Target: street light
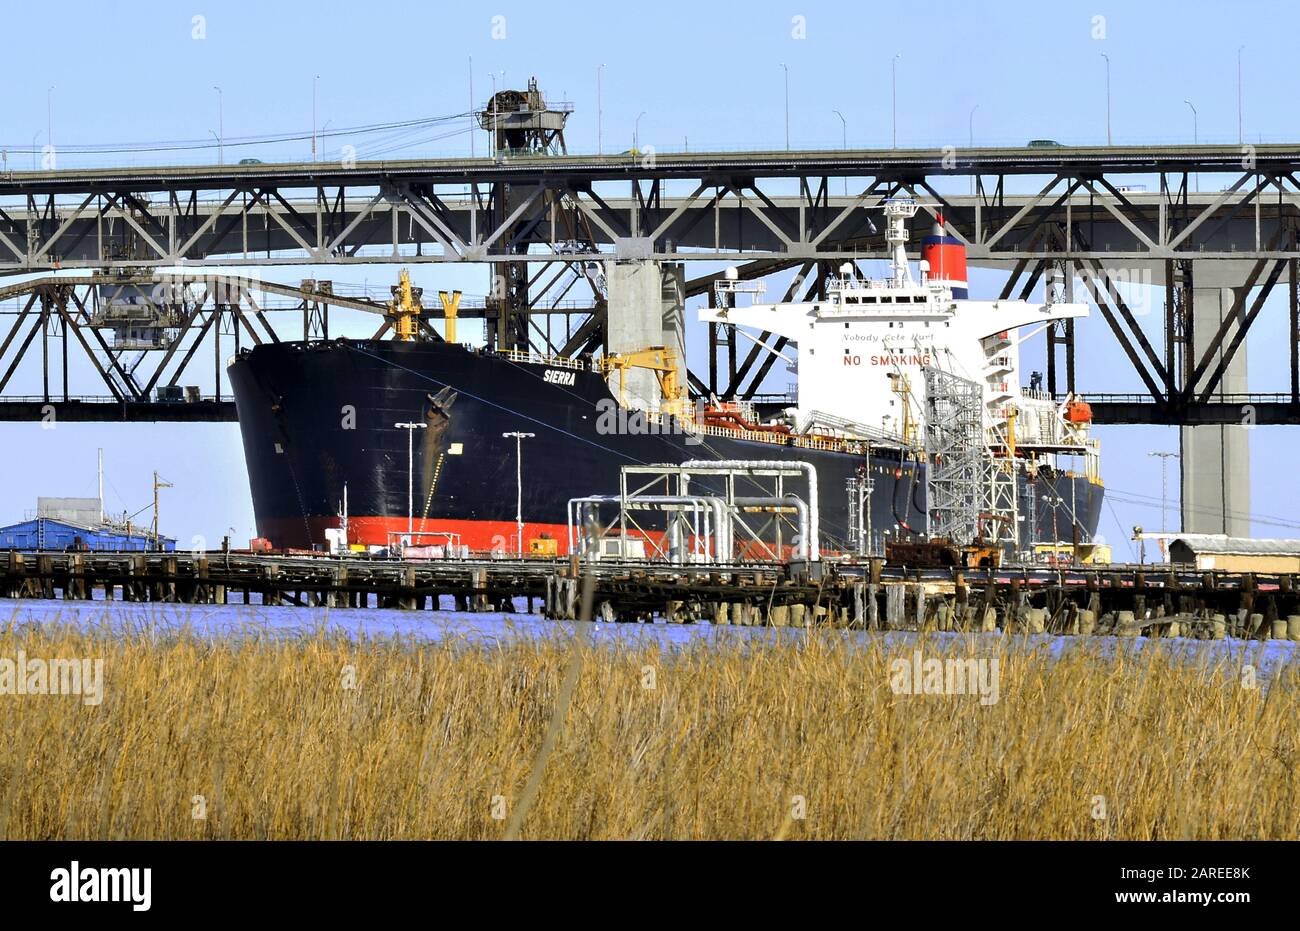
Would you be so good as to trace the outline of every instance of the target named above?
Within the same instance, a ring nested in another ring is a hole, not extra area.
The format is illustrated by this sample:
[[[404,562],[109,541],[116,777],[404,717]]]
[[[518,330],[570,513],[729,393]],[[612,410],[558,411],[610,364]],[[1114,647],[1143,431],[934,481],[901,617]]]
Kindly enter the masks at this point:
[[[52,153],[54,146],[52,131],[52,95],[57,86],[52,85],[47,88],[47,143]]]
[[[979,107],[978,103],[971,108],[968,117],[968,148],[973,149],[973,118],[975,113]],[[972,197],[976,192],[975,179],[972,175],[971,183],[972,191],[971,189]]]
[[[223,93],[221,87],[213,85],[213,89],[218,93],[219,109],[218,150],[218,165],[224,164],[224,138],[223,115]]]
[[[407,429],[408,435],[408,544],[413,530],[413,439],[415,430],[427,428],[427,424],[422,422],[397,422],[393,426],[398,429]]]
[[[312,125],[311,158],[312,162],[317,161],[317,133],[316,129],[317,113],[317,89],[320,75],[315,75],[313,80],[312,95]]]
[[[503,84],[506,71],[504,69],[499,72],[489,72],[493,83],[492,112],[492,156],[495,158],[498,154],[498,148],[497,144],[498,138],[497,116],[498,112],[497,95],[498,91],[497,76],[500,75]]]
[[[517,511],[516,515],[517,531],[517,554],[522,557],[522,534],[523,530],[522,509],[522,440],[535,437],[534,433],[515,431],[502,433],[502,438],[514,438],[516,442],[517,492]]]
[[[788,152],[790,148],[789,119],[789,71],[787,63],[781,62],[780,65],[783,69],[784,75],[785,122],[785,147]]]
[[[1194,145],[1198,145],[1198,116],[1197,111],[1193,103],[1186,98],[1184,101],[1191,109],[1193,116],[1193,129]],[[1199,171],[1195,175],[1195,190],[1199,193]]]
[[[1242,52],[1244,49],[1244,45],[1238,47],[1237,54],[1237,91],[1238,113],[1238,140],[1240,146],[1243,142],[1242,91]]]
[[[1059,537],[1057,519],[1057,508],[1064,504],[1064,499],[1058,495],[1045,495],[1042,496],[1043,502],[1051,507],[1052,521],[1052,532],[1053,554],[1058,553]]]
[[[602,85],[602,73],[605,63],[600,63],[597,68],[597,122],[598,144],[598,155],[603,154],[603,144],[602,140],[603,128]]]
[[[844,116],[837,108],[832,111],[840,118],[842,125],[842,147],[847,151],[847,122]],[[847,175],[844,178],[844,192],[846,197],[848,192]]]
[[[1107,139],[1107,146],[1111,145],[1112,141],[1111,130],[1111,102],[1110,79],[1110,61],[1108,56],[1104,51],[1101,55],[1106,63],[1105,67],[1106,79],[1106,117]]]
[[[896,62],[902,58],[901,53],[897,53],[891,61],[891,114],[892,136],[892,147],[897,148],[896,121]]]
[[[638,114],[634,123],[634,133],[633,146],[634,152],[639,153],[639,125],[640,119],[647,113],[643,111]]]

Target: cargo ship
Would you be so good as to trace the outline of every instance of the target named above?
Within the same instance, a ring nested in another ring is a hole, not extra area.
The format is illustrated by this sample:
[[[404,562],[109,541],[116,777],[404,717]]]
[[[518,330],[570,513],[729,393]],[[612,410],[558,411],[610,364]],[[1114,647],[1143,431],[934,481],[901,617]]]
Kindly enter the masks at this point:
[[[1026,550],[1034,540],[1086,541],[1095,533],[1103,494],[1086,405],[1077,398],[1061,403],[1018,384],[1018,330],[1087,313],[1086,305],[1055,302],[969,300],[963,249],[938,220],[922,244],[918,275],[911,268],[905,245],[916,202],[898,198],[884,204],[892,263],[888,278],[870,279],[848,262],[824,284],[821,301],[738,305],[745,287],[733,273],[722,277],[718,306],[699,311],[702,318],[785,336],[798,347],[797,392],[786,405],[685,397],[672,348],[660,347],[596,358],[554,358],[516,351],[488,351],[398,328],[398,338],[271,343],[244,350],[229,364],[259,534],[281,548],[323,548],[332,542],[374,548],[439,540],[468,551],[567,552],[569,501],[618,491],[621,467],[693,460],[799,460],[817,469],[821,554],[864,554],[892,541],[921,539],[938,524],[967,525],[969,535]],[[1002,494],[975,495],[964,505],[928,499],[943,491],[935,464],[952,486],[954,452],[934,445],[955,436],[952,419],[964,422],[975,475],[1001,476]],[[962,417],[950,398],[938,397],[936,373],[974,390],[979,410]],[[629,373],[648,373],[653,390],[628,398]],[[410,300],[406,273],[395,297],[396,320]]]

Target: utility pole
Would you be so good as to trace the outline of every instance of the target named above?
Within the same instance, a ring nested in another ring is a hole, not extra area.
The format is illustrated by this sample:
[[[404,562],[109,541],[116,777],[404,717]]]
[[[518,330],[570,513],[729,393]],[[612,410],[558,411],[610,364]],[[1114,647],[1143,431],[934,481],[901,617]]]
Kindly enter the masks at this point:
[[[160,550],[162,549],[159,527],[159,489],[175,487],[171,483],[160,479],[156,469],[153,473],[153,510],[152,535],[155,547]]]
[[[502,433],[502,438],[514,438],[516,442],[517,490],[517,512],[516,516],[517,530],[517,555],[522,556],[522,533],[523,529],[522,510],[522,440],[535,437],[534,433],[515,431]]]
[[[393,427],[400,429],[406,429],[408,433],[408,526],[407,543],[409,544],[411,535],[413,531],[413,439],[415,430],[426,428],[428,424],[421,422],[396,422]]]
[[[1163,451],[1161,452],[1149,452],[1148,456],[1161,458],[1162,495],[1161,514],[1161,531],[1166,533],[1169,529],[1167,522],[1167,500],[1168,496],[1167,465],[1168,459],[1178,457],[1180,453]]]
[[[1185,102],[1191,110],[1193,115],[1193,138],[1194,146],[1198,144],[1198,116],[1196,108],[1190,100],[1186,99]],[[1195,175],[1195,190],[1199,193],[1199,171]]]

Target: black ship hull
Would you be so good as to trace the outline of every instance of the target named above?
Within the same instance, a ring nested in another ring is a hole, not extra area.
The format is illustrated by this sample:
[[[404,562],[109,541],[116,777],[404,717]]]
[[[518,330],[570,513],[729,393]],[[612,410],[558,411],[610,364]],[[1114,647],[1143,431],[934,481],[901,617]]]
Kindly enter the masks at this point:
[[[447,343],[337,340],[329,343],[270,343],[241,353],[230,366],[259,534],[280,547],[313,548],[326,543],[325,529],[338,527],[346,489],[349,543],[386,545],[412,528],[415,542],[431,542],[440,534],[473,550],[513,551],[521,545],[516,529],[517,493],[523,521],[522,549],[538,538],[556,539],[560,554],[567,551],[569,501],[584,496],[619,493],[620,469],[626,465],[681,462],[696,459],[803,460],[817,467],[822,550],[852,551],[847,481],[867,469],[873,482],[869,520],[875,534],[905,535],[925,528],[925,466],[885,449],[865,455],[726,436],[663,432],[638,417],[610,417],[618,408],[603,377],[593,371],[516,360]],[[1037,493],[1072,503],[1082,533],[1095,532],[1103,489],[1083,478],[1062,474],[1038,479]],[[1042,538],[1073,525],[1072,514],[1040,506],[1035,514]],[[518,482],[514,431],[534,434],[522,441]]]

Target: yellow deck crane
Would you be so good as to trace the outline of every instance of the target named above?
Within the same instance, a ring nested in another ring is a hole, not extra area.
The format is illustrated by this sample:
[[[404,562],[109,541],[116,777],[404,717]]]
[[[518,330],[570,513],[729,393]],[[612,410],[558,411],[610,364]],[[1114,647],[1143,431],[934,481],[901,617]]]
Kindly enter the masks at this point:
[[[399,278],[399,284],[392,287],[391,291],[394,299],[388,305],[388,316],[391,321],[396,340],[411,341],[417,338],[421,314],[423,310],[421,303],[422,289],[412,287],[408,270],[402,268]]]
[[[654,372],[661,392],[660,412],[682,417],[688,399],[678,379],[678,365],[676,352],[671,347],[655,346],[641,350],[618,354],[608,354],[599,360],[600,372],[607,377],[614,372],[618,372],[618,396],[621,405],[626,406],[626,378],[628,371],[634,368],[646,369]]]
[[[445,333],[445,340],[449,343],[457,343],[457,328],[458,310],[462,292],[456,290],[451,292],[439,291],[439,297],[444,311]]]

